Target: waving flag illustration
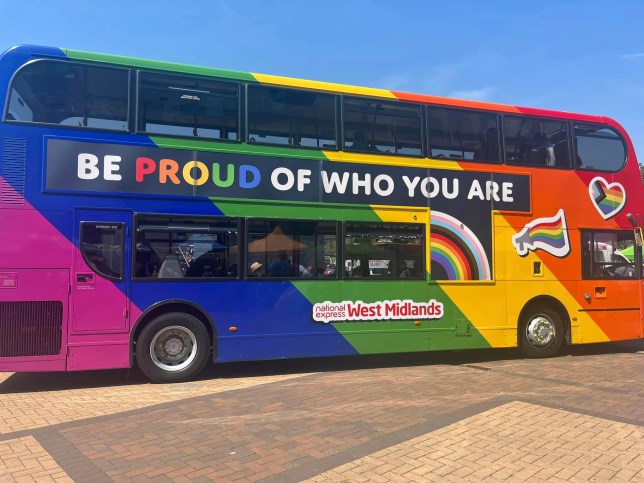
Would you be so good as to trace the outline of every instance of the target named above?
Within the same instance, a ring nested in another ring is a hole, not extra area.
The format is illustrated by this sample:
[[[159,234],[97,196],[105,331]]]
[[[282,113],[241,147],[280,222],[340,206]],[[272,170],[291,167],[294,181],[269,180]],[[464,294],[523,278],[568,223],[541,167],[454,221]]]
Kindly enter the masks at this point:
[[[570,245],[568,237],[564,210],[560,209],[556,215],[551,217],[538,218],[525,225],[522,231],[516,234],[512,238],[512,242],[519,256],[523,257],[527,255],[529,251],[535,251],[540,249],[560,258],[567,256],[570,251]]]

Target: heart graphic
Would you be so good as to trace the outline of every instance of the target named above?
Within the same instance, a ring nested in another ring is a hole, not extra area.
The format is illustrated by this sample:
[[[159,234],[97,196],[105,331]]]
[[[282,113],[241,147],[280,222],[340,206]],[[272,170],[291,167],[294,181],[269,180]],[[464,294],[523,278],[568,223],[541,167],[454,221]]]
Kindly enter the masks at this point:
[[[589,184],[589,195],[595,207],[605,221],[617,215],[625,205],[626,201],[626,193],[624,188],[619,182],[609,183],[601,177],[594,177]]]

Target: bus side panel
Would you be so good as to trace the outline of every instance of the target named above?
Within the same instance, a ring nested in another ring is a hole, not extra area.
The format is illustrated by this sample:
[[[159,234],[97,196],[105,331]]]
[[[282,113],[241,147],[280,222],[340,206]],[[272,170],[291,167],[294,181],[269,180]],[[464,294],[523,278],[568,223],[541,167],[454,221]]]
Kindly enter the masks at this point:
[[[65,370],[65,351],[67,339],[69,270],[65,269],[0,269],[0,371],[54,371]]]

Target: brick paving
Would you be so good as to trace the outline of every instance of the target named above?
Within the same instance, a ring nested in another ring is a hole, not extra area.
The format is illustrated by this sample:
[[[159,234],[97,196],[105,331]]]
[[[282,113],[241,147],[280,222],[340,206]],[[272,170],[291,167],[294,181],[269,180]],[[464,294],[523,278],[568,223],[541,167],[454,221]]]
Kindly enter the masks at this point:
[[[212,367],[199,381],[174,385],[153,385],[124,370],[73,374],[0,374],[0,481],[317,481],[612,481],[644,481],[644,340],[573,348],[563,357],[541,360],[518,360],[514,351],[472,351],[415,355],[232,364]]]

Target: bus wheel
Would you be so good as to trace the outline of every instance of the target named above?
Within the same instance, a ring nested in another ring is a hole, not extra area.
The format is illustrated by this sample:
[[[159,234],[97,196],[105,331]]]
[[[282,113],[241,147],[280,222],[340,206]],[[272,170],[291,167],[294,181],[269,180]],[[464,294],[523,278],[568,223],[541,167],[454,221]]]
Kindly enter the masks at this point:
[[[557,353],[563,344],[564,338],[564,329],[562,319],[558,312],[551,309],[543,308],[538,310],[529,312],[520,325],[520,346],[522,351],[525,356],[533,358],[549,357]]]
[[[158,317],[145,326],[137,339],[136,354],[137,363],[144,374],[153,381],[160,383],[186,381],[198,375],[204,368],[208,360],[210,345],[208,332],[202,323],[194,317],[187,314],[177,312],[164,314]]]

